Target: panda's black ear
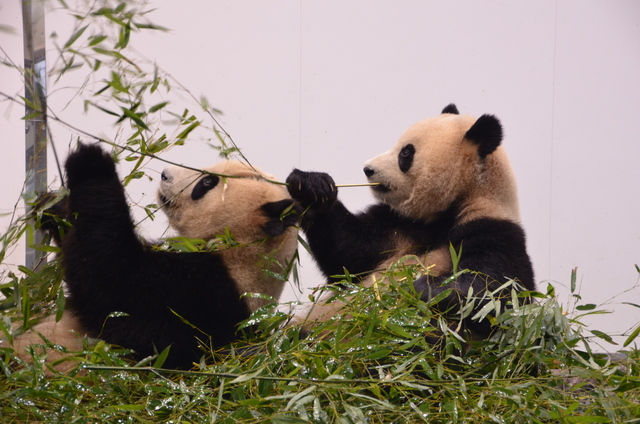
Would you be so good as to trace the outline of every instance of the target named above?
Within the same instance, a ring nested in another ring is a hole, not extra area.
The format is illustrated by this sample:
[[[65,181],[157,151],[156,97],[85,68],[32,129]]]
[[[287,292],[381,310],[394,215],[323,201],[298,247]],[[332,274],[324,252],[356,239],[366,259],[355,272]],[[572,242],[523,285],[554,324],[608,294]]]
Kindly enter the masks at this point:
[[[481,158],[483,159],[494,151],[501,143],[503,136],[503,131],[499,120],[493,115],[486,114],[481,116],[467,132],[465,138],[478,146],[478,152]]]
[[[444,108],[441,113],[443,114],[447,113],[448,114],[454,114],[458,115],[459,113],[459,112],[455,104],[453,103],[451,103]]]

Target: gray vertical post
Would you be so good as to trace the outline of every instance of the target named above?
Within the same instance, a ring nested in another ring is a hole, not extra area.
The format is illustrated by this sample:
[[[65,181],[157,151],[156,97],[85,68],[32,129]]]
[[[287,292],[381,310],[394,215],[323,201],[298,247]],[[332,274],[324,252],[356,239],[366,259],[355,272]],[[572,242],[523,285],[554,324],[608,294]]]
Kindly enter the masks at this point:
[[[26,136],[25,140],[26,156],[26,193],[43,193],[47,187],[46,97],[46,62],[44,8],[44,0],[23,0],[22,4],[24,44],[25,95],[27,101],[25,126]],[[43,258],[42,253],[27,245],[25,265],[32,270]],[[40,231],[36,231],[33,240],[28,240],[39,245],[42,241],[43,236]]]

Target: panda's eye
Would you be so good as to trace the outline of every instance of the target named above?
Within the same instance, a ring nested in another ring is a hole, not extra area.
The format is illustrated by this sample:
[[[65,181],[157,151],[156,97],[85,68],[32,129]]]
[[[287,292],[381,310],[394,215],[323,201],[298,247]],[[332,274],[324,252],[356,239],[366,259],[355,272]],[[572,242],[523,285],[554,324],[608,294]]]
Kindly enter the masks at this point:
[[[415,152],[415,148],[412,144],[408,144],[403,147],[398,155],[398,163],[400,170],[404,173],[408,172],[412,165]]]
[[[219,183],[219,177],[212,175],[207,175],[198,181],[194,187],[192,191],[191,196],[192,200],[197,200],[205,196],[207,192],[214,188]]]

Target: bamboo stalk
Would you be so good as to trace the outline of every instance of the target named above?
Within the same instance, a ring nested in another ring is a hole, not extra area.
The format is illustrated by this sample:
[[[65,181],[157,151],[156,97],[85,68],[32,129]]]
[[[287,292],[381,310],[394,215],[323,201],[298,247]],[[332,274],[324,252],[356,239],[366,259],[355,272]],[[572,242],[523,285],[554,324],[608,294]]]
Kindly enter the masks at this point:
[[[380,183],[362,183],[358,184],[340,184],[335,186],[339,188],[349,187],[353,187],[370,186],[376,186],[382,184]]]

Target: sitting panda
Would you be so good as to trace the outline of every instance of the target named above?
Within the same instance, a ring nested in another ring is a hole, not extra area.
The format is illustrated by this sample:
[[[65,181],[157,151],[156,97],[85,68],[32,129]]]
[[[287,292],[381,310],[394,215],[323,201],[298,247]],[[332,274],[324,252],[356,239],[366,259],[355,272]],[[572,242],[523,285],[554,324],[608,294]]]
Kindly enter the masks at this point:
[[[71,228],[61,237],[52,220],[47,226],[61,250],[68,295],[65,313],[59,322],[50,316],[29,332],[14,339],[14,349],[21,355],[27,345],[42,343],[41,335],[74,351],[82,349],[82,339],[75,334],[85,335],[133,350],[139,360],[171,346],[164,367],[189,369],[201,356],[200,343],[218,348],[235,339],[237,325],[269,300],[241,296],[245,293],[258,293],[278,299],[286,283],[275,274],[283,275],[296,251],[298,211],[284,186],[265,181],[272,177],[240,162],[226,161],[199,172],[176,167],[167,168],[162,174],[158,197],[168,215],[170,224],[182,236],[212,241],[227,230],[233,239],[228,245],[219,245],[217,250],[187,253],[161,249],[138,239],[113,159],[96,146],[82,145],[66,160],[68,197],[53,207],[71,223]]]
[[[338,282],[346,269],[351,275],[368,276],[373,270],[384,269],[407,254],[425,258],[425,264],[432,266],[428,273],[415,281],[414,287],[425,301],[451,288],[453,292],[438,305],[443,310],[453,311],[472,286],[476,296],[486,290],[495,290],[510,278],[518,281],[523,289],[535,290],[532,265],[526,249],[524,232],[521,226],[515,181],[507,155],[500,146],[503,136],[501,124],[495,116],[485,114],[479,118],[460,115],[455,105],[446,106],[439,116],[424,120],[410,127],[392,149],[368,161],[363,170],[372,186],[373,194],[380,201],[361,213],[353,214],[337,199],[337,190],[332,178],[325,173],[305,172],[294,169],[287,179],[289,193],[306,209],[300,222],[314,258],[323,274],[332,282]],[[339,302],[321,303],[294,318],[294,322],[305,321],[308,328],[314,321],[328,318],[344,305]],[[478,272],[462,274],[450,284],[441,285],[453,274],[450,245],[458,251],[462,248],[459,268]],[[486,337],[492,329],[486,320],[477,323],[467,319],[466,326],[476,337]]]

